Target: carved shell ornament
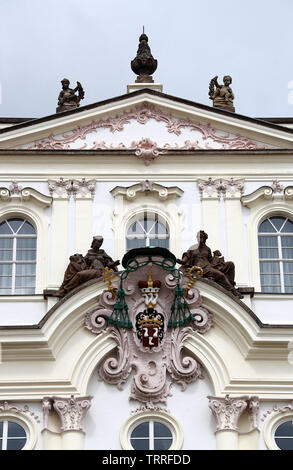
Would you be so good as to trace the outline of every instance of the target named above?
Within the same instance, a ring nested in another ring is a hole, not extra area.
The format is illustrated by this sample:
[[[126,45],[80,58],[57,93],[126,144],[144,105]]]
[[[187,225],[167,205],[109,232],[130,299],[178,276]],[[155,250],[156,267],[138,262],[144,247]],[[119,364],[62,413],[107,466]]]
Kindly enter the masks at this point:
[[[122,273],[115,273],[119,284],[113,299],[113,286],[101,294],[97,306],[86,313],[85,327],[98,336],[107,330],[117,346],[114,353],[105,359],[98,367],[98,378],[121,389],[128,379],[132,371],[136,371],[131,386],[130,399],[144,403],[166,403],[172,383],[180,384],[182,389],[202,376],[201,366],[194,358],[186,355],[183,343],[195,332],[203,334],[212,327],[212,315],[203,307],[199,290],[193,286],[195,280],[187,282],[183,279],[181,271],[175,268],[176,258],[168,249],[155,247],[130,250],[123,258],[122,264],[125,269]]]

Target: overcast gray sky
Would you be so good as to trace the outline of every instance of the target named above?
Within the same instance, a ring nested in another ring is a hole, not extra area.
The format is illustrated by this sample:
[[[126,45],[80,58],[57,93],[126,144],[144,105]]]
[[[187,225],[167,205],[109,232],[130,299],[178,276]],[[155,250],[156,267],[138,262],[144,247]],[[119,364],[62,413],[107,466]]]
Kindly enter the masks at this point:
[[[61,88],[60,80],[65,77],[70,79],[72,87],[79,79],[85,90],[83,106],[126,93],[126,84],[133,82],[136,77],[131,70],[130,62],[136,55],[138,40],[144,24],[153,56],[158,60],[158,68],[154,75],[155,81],[163,84],[163,92],[204,104],[211,105],[208,95],[209,80],[217,74],[221,83],[223,75],[230,74],[233,79],[232,87],[235,95],[236,112],[255,117],[293,116],[293,0],[138,0],[0,0],[0,80],[2,91],[0,117],[41,117],[55,112],[58,94]]]

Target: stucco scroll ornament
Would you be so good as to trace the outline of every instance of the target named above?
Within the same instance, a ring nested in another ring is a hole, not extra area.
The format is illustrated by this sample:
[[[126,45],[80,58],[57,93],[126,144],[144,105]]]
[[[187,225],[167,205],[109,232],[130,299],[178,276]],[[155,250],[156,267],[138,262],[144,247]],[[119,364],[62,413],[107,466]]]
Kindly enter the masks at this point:
[[[189,290],[185,301],[193,321],[182,320],[183,316],[174,316],[174,300],[181,288],[183,297],[183,291],[172,274],[166,272],[162,266],[162,258],[158,256],[151,258],[151,262],[145,257],[140,256],[135,259],[137,269],[129,272],[127,278],[123,284],[124,300],[120,304],[120,314],[122,306],[127,307],[128,316],[127,325],[112,314],[118,311],[117,305],[119,294],[118,288],[116,302],[112,298],[111,292],[106,291],[100,296],[98,305],[87,313],[85,321],[85,327],[97,335],[108,333],[116,344],[116,350],[98,366],[98,378],[121,389],[130,375],[134,371],[131,387],[130,400],[135,400],[144,404],[151,403],[166,403],[172,384],[177,383],[184,390],[188,384],[202,377],[201,367],[196,359],[186,354],[184,346],[186,340],[196,332],[203,334],[212,326],[212,315],[202,306],[202,302],[198,288],[193,287]],[[183,283],[188,284],[185,279]]]
[[[242,196],[244,189],[244,179],[240,179],[236,180],[232,177],[228,179],[217,179],[213,180],[210,176],[207,180],[198,179],[198,186],[201,198],[206,197],[216,197],[220,199],[221,195],[225,198],[226,196],[231,197],[236,196]]]
[[[23,408],[14,405],[10,405],[7,401],[0,403],[0,412],[4,413],[7,412],[11,412],[19,414],[25,414],[29,415],[35,419],[37,423],[40,423],[40,420],[38,416],[32,411],[30,409],[28,405],[24,405]]]
[[[74,148],[79,150],[84,149],[99,149],[108,150],[116,148],[119,149],[129,149],[134,148],[122,142],[116,146],[112,144],[107,145],[104,140],[100,142],[96,141],[89,143],[87,141],[87,135],[97,133],[99,129],[108,129],[111,133],[120,132],[124,130],[125,125],[129,125],[131,121],[135,121],[143,125],[147,123],[151,120],[164,123],[168,133],[174,134],[179,137],[182,133],[182,130],[186,129],[197,134],[203,142],[186,140],[183,146],[176,143],[172,145],[168,143],[163,144],[161,148],[172,149],[192,150],[213,148],[232,149],[254,149],[269,148],[269,146],[262,143],[247,138],[239,134],[224,133],[208,124],[192,121],[189,119],[179,119],[148,103],[143,103],[114,117],[94,121],[84,126],[79,126],[62,134],[56,135],[51,134],[43,139],[38,140],[33,142],[27,146],[20,148],[39,149],[53,149],[57,150]]]
[[[147,138],[143,138],[145,139],[142,139],[138,142],[132,142],[131,144],[131,148],[136,148],[135,154],[136,156],[144,161],[145,165],[149,166],[151,162],[155,160],[160,154],[164,153],[165,152],[159,150],[156,142],[151,141],[151,139]]]
[[[266,418],[270,415],[276,413],[280,413],[293,412],[293,400],[292,402],[283,406],[275,406],[265,412],[262,416],[261,421],[265,421]]]

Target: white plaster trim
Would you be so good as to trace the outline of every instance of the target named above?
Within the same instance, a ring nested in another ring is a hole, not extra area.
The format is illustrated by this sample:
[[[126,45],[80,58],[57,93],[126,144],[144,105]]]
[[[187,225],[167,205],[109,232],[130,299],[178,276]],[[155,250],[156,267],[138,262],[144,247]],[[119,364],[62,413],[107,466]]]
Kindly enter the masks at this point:
[[[0,296],[0,300],[3,302],[18,302],[22,303],[23,302],[40,302],[45,303],[43,295],[39,294],[40,295],[36,294],[37,295],[20,295]]]
[[[38,428],[35,420],[28,415],[24,413],[17,412],[12,410],[0,412],[0,421],[5,420],[13,421],[17,423],[25,429],[27,437],[27,440],[24,446],[21,450],[33,450],[36,445],[38,438]]]
[[[180,425],[176,419],[165,411],[151,410],[151,409],[140,412],[137,412],[130,416],[126,422],[122,426],[120,430],[120,445],[123,450],[133,450],[130,441],[130,436],[133,429],[139,424],[148,420],[156,420],[163,423],[170,428],[173,437],[173,441],[171,446],[168,450],[179,450],[182,448],[184,437],[183,431]]]
[[[276,443],[274,438],[274,434],[276,429],[281,423],[286,421],[291,420],[293,421],[293,413],[292,411],[288,411],[284,413],[281,413],[277,412],[268,418],[265,422],[263,429],[263,437],[266,445],[269,450],[280,450]]]

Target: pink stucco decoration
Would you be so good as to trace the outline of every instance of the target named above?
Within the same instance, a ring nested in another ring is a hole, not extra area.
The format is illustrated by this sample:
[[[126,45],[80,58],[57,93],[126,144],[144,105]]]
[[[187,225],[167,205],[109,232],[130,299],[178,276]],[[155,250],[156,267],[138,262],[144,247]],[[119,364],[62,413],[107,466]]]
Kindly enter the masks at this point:
[[[190,288],[187,300],[191,312],[195,317],[195,322],[180,328],[167,328],[176,284],[172,275],[167,273],[161,267],[150,264],[130,274],[124,283],[125,299],[128,305],[130,318],[134,327],[130,330],[108,326],[107,320],[113,311],[113,300],[109,292],[105,291],[100,297],[97,306],[89,311],[86,316],[85,327],[95,334],[100,334],[105,331],[109,332],[117,347],[115,351],[99,365],[98,370],[99,379],[122,388],[134,370],[134,375],[131,385],[130,399],[145,403],[166,403],[167,398],[170,394],[170,388],[173,383],[179,384],[183,391],[188,384],[202,377],[201,367],[195,358],[187,354],[184,345],[186,340],[196,332],[203,334],[212,327],[212,315],[203,307],[199,291],[196,287]],[[145,309],[145,301],[137,285],[138,279],[146,279],[151,268],[152,278],[161,281],[161,286],[156,305],[156,310],[164,316],[164,334],[158,345],[152,348],[144,347],[136,328],[136,315]],[[187,280],[183,280],[183,287],[187,284]]]

